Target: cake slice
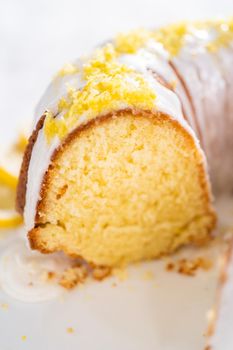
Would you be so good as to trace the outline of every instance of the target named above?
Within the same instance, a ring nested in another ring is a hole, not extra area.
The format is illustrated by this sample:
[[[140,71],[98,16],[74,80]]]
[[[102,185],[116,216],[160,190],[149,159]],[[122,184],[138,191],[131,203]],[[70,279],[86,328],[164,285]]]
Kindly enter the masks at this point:
[[[161,49],[160,37],[151,33],[141,33],[128,37],[124,45],[118,40],[99,49],[90,57],[77,62],[67,70],[61,71],[49,88],[38,108],[36,124],[24,156],[18,188],[17,208],[23,214],[31,247],[45,253],[63,251],[70,256],[81,257],[90,263],[112,267],[137,261],[155,258],[172,252],[181,246],[189,243],[202,244],[209,240],[216,220],[212,204],[212,199],[205,157],[198,140],[190,126],[190,120],[196,117],[196,112],[191,105],[191,97],[176,71],[170,63],[171,57],[165,42]],[[185,36],[182,25],[172,29],[177,35],[171,42],[180,45]],[[186,114],[191,109],[191,115]]]
[[[40,192],[41,200],[37,201],[35,224],[29,231],[29,239],[32,248],[47,253],[61,250],[72,256],[80,256],[95,264],[112,266],[144,259],[151,259],[171,252],[180,246],[191,242],[200,244],[208,240],[215,218],[209,202],[208,186],[203,165],[203,156],[189,133],[178,123],[165,114],[159,113],[155,114],[143,111],[122,111],[98,118],[74,130],[63,143],[53,154],[51,163],[44,177]],[[34,195],[32,188],[28,195]]]

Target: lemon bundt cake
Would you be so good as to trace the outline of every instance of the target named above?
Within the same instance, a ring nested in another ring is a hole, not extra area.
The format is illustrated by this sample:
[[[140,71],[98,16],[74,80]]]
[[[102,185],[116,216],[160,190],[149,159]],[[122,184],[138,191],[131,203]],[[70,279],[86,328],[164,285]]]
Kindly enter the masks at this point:
[[[72,256],[77,256],[97,265],[113,266],[145,259],[151,259],[171,252],[185,244],[192,243],[201,244],[207,241],[215,224],[215,215],[212,205],[211,192],[204,151],[207,157],[211,181],[215,189],[232,188],[232,174],[233,158],[229,150],[233,145],[233,140],[231,136],[233,103],[231,98],[233,90],[232,55],[233,24],[230,20],[200,23],[184,23],[170,26],[154,31],[142,30],[119,36],[111,42],[98,49],[90,57],[84,57],[61,70],[49,86],[37,108],[35,126],[25,153],[18,186],[17,207],[24,219],[31,247],[45,253],[63,251]]]

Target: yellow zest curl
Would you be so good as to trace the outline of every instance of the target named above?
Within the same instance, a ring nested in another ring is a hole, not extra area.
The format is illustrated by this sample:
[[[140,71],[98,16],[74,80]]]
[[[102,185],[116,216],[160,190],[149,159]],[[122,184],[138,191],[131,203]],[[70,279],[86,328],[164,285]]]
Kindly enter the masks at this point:
[[[56,77],[63,77],[67,75],[70,75],[78,73],[79,71],[78,67],[76,65],[69,63],[66,64],[60,69],[56,75]]]
[[[147,41],[151,38],[153,33],[150,31],[144,29],[140,29],[140,30],[133,31],[129,33],[123,34],[119,34],[116,38],[114,44],[117,52],[120,54],[124,53],[129,54],[135,53],[137,50],[144,46]]]

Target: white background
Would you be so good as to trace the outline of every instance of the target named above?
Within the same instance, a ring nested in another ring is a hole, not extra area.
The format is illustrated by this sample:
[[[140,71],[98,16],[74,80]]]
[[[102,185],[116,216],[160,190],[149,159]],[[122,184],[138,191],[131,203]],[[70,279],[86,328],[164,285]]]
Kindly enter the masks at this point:
[[[133,28],[148,27],[155,27],[163,23],[173,22],[177,20],[196,18],[209,18],[215,16],[233,15],[233,0],[197,0],[193,1],[183,0],[98,0],[43,0],[39,1],[29,0],[0,0],[0,126],[0,145],[12,136],[23,120],[32,118],[34,106],[51,78],[64,63],[71,60],[119,32]]]

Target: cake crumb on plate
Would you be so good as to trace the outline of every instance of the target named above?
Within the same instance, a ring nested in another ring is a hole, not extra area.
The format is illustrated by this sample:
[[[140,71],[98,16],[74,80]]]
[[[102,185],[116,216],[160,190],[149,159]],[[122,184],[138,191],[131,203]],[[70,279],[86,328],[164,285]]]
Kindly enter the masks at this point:
[[[128,279],[129,275],[128,277],[128,270],[127,272],[126,268],[114,268],[112,272],[113,272],[113,275],[117,277],[120,281],[124,281]]]
[[[70,334],[74,333],[74,329],[72,327],[68,327],[67,329],[67,333],[71,333]]]
[[[7,303],[1,303],[1,308],[4,310],[8,310],[9,306]]]
[[[146,272],[145,270],[142,276],[144,281],[145,280],[153,280],[154,278],[154,273],[152,271],[148,270]]]
[[[203,270],[208,270],[213,267],[213,262],[209,259],[201,257],[198,257],[193,259],[189,259],[183,258],[173,262],[168,262],[166,265],[166,270],[169,271],[174,271],[180,274],[188,276],[195,276],[198,270],[202,269]]]
[[[88,276],[88,271],[86,266],[85,265],[81,265],[83,266],[72,267],[65,270],[60,279],[59,284],[63,287],[67,289],[71,289],[75,287],[77,285],[84,282],[85,280]]]
[[[107,267],[103,267],[99,266],[101,267],[94,267],[92,272],[92,276],[95,280],[100,281],[101,281],[107,277],[111,275],[111,268]]]

